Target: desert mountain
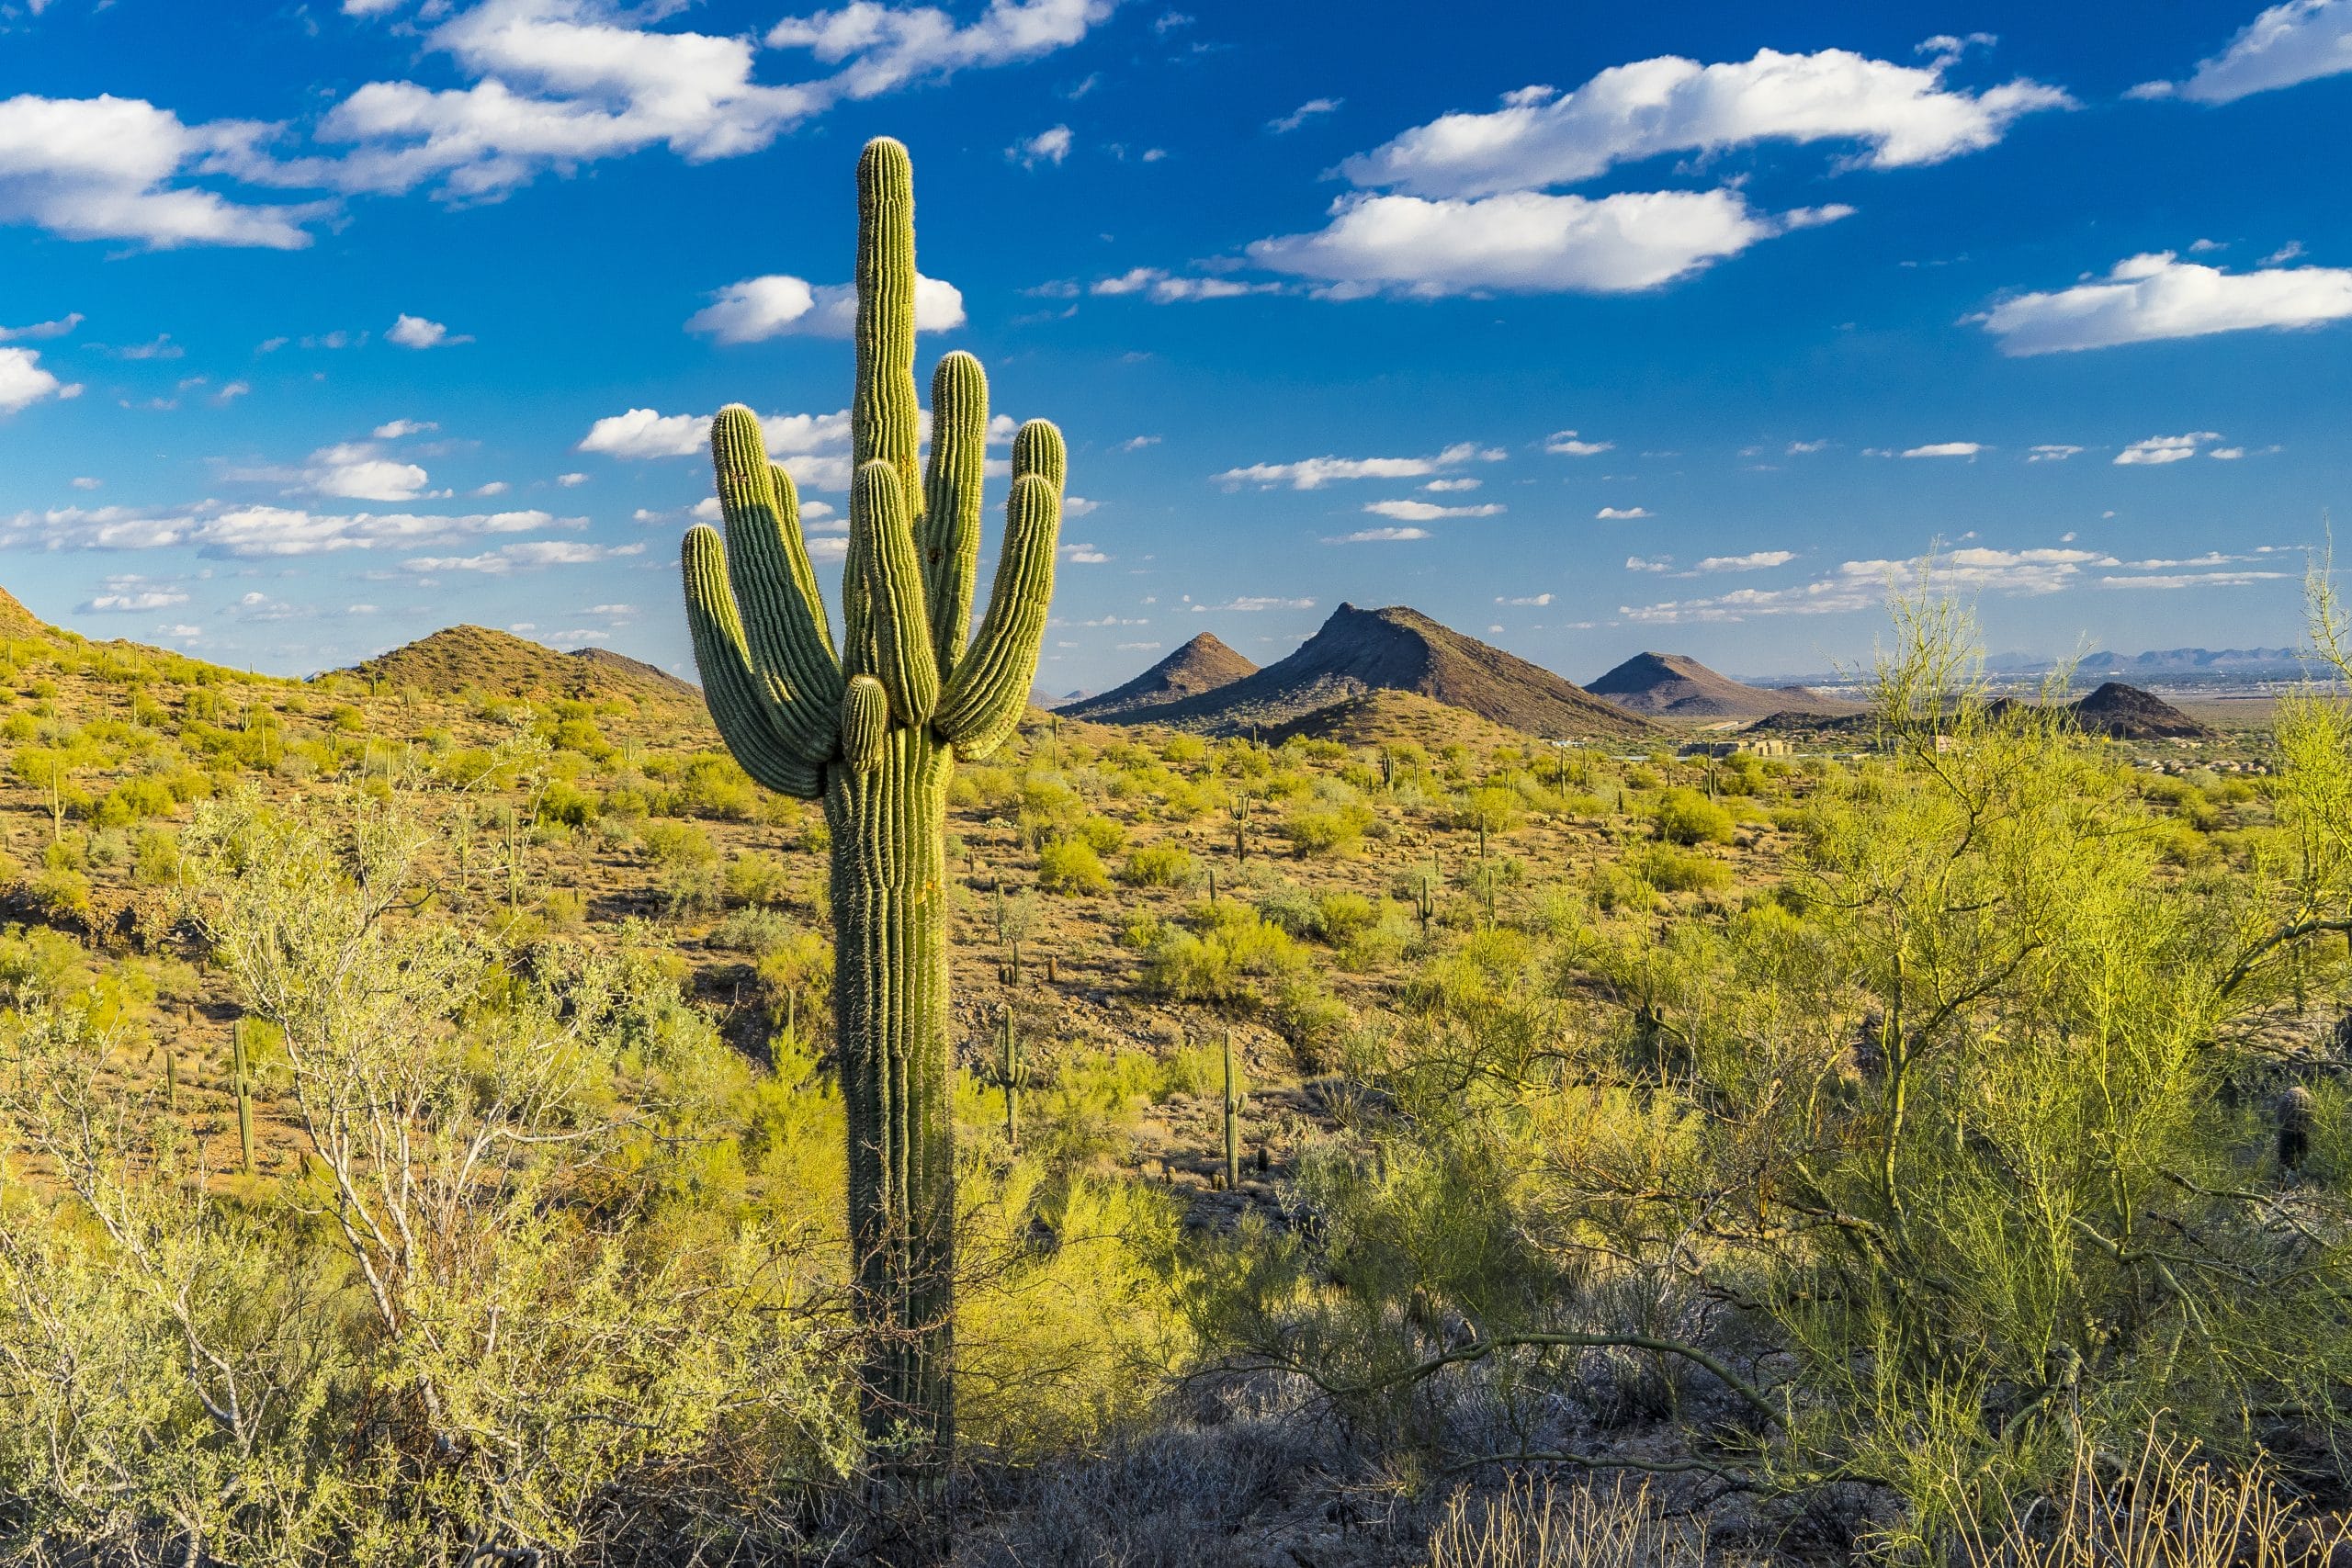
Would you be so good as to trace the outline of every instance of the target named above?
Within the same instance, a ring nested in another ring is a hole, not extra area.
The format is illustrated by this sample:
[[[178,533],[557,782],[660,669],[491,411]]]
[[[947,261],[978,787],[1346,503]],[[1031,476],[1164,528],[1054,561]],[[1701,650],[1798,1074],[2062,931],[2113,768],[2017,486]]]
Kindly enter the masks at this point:
[[[1203,632],[1129,682],[1099,695],[1063,705],[1057,710],[1072,717],[1100,721],[1136,709],[1191,697],[1219,689],[1255,673],[1260,668],[1210,633]]]
[[[503,695],[538,695],[595,699],[615,697],[672,705],[700,704],[697,688],[649,664],[605,649],[584,649],[565,654],[505,632],[463,624],[442,630],[357,665],[350,672],[368,680],[450,695],[473,688]]]
[[[47,635],[47,626],[19,601],[4,590],[0,590],[0,637],[39,637]]]
[[[1644,720],[1547,671],[1398,605],[1372,611],[1343,603],[1318,631],[1290,656],[1238,680],[1198,694],[1102,716],[1118,723],[1150,722],[1213,733],[1283,726],[1325,707],[1376,690],[1411,693],[1531,734],[1555,739],[1634,736],[1648,728]]]
[[[1645,652],[1623,661],[1584,689],[1634,712],[1670,720],[1756,718],[1784,712],[1837,715],[1856,712],[1856,705],[1799,686],[1770,688],[1738,683],[1684,655]]]
[[[2208,739],[2213,732],[2184,713],[2145,691],[2110,680],[2072,705],[2078,724],[2085,731],[2124,739]]]

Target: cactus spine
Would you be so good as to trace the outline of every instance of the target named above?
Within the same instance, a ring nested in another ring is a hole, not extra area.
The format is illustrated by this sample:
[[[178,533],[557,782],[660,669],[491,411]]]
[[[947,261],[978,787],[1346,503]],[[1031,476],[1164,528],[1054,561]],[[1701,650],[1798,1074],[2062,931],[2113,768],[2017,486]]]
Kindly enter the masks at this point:
[[[1225,1188],[1228,1190],[1238,1190],[1239,1172],[1238,1117],[1247,1103],[1247,1095],[1239,1089],[1231,1028],[1227,1027],[1223,1034],[1223,1076],[1222,1115]]]
[[[733,754],[758,782],[783,794],[822,801],[831,836],[831,899],[837,945],[835,1029],[849,1127],[849,1205],[860,1314],[874,1335],[864,1400],[869,1442],[890,1442],[920,1493],[942,1474],[953,1443],[954,1179],[951,1122],[944,809],[954,761],[988,756],[1014,730],[1028,703],[1053,581],[1065,466],[1062,437],[1046,421],[1024,423],[1012,444],[1012,487],[992,594],[977,632],[970,629],[988,419],[987,378],[971,355],[946,355],[932,383],[933,436],[927,472],[919,471],[919,413],[913,373],[915,273],[910,164],[903,145],[877,138],[860,157],[852,487],[841,643],[836,647],[802,535],[792,478],[768,460],[756,416],[739,404],[716,416],[711,445],[726,539],[706,525],[687,534],[682,555],[688,616],[707,704]]]

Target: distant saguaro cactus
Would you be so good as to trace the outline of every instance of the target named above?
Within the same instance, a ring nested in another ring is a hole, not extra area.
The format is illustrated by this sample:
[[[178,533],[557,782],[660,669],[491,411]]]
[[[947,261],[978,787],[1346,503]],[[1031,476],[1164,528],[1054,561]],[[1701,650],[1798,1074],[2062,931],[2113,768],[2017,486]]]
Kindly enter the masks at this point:
[[[1239,1149],[1238,1121],[1240,1113],[1248,1105],[1248,1095],[1239,1087],[1231,1028],[1224,1030],[1222,1052],[1223,1087],[1221,1109],[1225,1185],[1227,1190],[1238,1190],[1239,1179]]]
[[[985,757],[1016,728],[1031,692],[1053,581],[1065,465],[1063,440],[1053,423],[1032,420],[1014,435],[1005,539],[983,622],[971,630],[989,414],[986,376],[973,355],[949,353],[932,382],[932,440],[927,472],[918,471],[912,177],[906,148],[887,137],[868,143],[859,162],[852,491],[842,640],[836,645],[799,525],[794,481],[768,458],[757,417],[741,404],[719,412],[710,437],[726,537],[703,525],[686,535],[682,556],[688,617],[708,706],[734,756],[761,784],[788,795],[822,800],[831,840],[837,1045],[849,1127],[849,1204],[861,1314],[876,1335],[866,1371],[865,1429],[918,1473],[939,1474],[952,1447],[954,1225],[944,812],[954,760]]]

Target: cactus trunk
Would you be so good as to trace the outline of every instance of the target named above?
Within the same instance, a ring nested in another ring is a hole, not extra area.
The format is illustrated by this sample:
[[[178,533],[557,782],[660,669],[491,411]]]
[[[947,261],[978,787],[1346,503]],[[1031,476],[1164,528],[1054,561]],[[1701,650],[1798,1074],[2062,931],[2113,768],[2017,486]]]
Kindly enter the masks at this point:
[[[888,736],[879,765],[864,773],[831,768],[823,806],[831,838],[831,910],[836,934],[836,1037],[850,1135],[848,1190],[853,1239],[864,1310],[882,1329],[866,1366],[868,1437],[914,1456],[948,1450],[953,1441],[954,1170],[947,1075],[951,1053],[944,889],[944,814],[951,750],[922,730],[906,728]]]

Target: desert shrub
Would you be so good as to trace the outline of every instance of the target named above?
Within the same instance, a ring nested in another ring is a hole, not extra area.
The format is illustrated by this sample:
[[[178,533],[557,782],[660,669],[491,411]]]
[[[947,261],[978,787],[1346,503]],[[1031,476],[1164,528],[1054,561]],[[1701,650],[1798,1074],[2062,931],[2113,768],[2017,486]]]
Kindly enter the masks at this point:
[[[1114,820],[1100,815],[1089,815],[1077,823],[1071,837],[1093,851],[1098,857],[1116,852],[1125,842],[1125,829]]]
[[[1188,885],[1196,874],[1194,858],[1182,847],[1172,845],[1142,846],[1129,852],[1121,868],[1118,878],[1126,885],[1138,886],[1177,887]]]
[[[770,905],[785,902],[791,895],[791,868],[781,856],[766,851],[748,851],[730,859],[725,872],[726,896],[736,904]]]
[[[1703,1526],[1666,1519],[1645,1484],[1592,1481],[1565,1485],[1519,1472],[1496,1493],[1456,1492],[1429,1542],[1429,1568],[1704,1568],[1711,1559]]]
[[[1663,893],[1715,892],[1731,886],[1731,866],[1702,852],[1678,849],[1668,842],[1641,845],[1626,857],[1626,869],[1652,887]]]
[[[1338,857],[1354,854],[1361,847],[1363,837],[1374,821],[1374,812],[1360,802],[1314,804],[1295,808],[1283,816],[1277,829],[1301,857]]]
[[[1194,912],[1198,931],[1168,926],[1145,953],[1142,979],[1148,990],[1180,999],[1199,1000],[1263,999],[1274,982],[1309,967],[1308,954],[1281,928],[1264,919],[1255,909],[1227,901]]]
[[[1689,846],[1707,842],[1728,843],[1732,840],[1735,823],[1730,812],[1698,791],[1685,786],[1677,786],[1665,792],[1651,810],[1659,837],[1669,844]]]
[[[786,945],[798,931],[795,923],[776,910],[762,908],[749,908],[733,910],[723,919],[706,940],[711,947],[762,958]]]
[[[1078,840],[1048,842],[1038,851],[1037,879],[1039,887],[1048,892],[1065,895],[1107,892],[1111,884],[1100,857],[1090,843]]]
[[[540,794],[538,800],[538,815],[542,820],[574,828],[585,827],[598,813],[598,803],[595,796],[569,781],[556,780],[549,783]]]

